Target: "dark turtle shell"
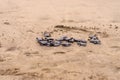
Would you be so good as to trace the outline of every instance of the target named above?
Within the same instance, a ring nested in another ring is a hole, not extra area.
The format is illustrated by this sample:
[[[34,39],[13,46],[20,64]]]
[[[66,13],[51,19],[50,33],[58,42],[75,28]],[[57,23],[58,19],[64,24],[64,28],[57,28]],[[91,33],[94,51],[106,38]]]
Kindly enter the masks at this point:
[[[62,46],[67,47],[71,46],[71,43],[67,42],[63,42],[62,45]]]
[[[101,41],[98,39],[92,39],[91,38],[90,43],[97,44],[101,44]]]
[[[61,45],[61,41],[54,41],[54,47],[60,46]]]
[[[75,40],[72,36],[72,38],[68,39],[68,42],[72,43],[76,41]]]
[[[41,39],[43,38],[38,38],[37,36],[36,40],[39,41],[43,40]]]
[[[60,38],[56,40],[63,41],[67,40],[68,37],[67,36],[63,36]]]
[[[79,42],[86,43],[88,42],[86,40],[76,39],[75,38],[75,42]]]
[[[88,42],[86,40],[82,40],[79,42],[86,43]]]
[[[48,32],[44,32],[44,37],[51,37],[51,34]]]
[[[52,41],[47,43],[49,43],[48,47],[49,46],[53,47],[54,46],[54,42]]]
[[[89,39],[98,39],[97,35],[89,35]]]
[[[61,44],[61,42],[59,41],[48,41],[47,44],[47,46],[54,47],[60,46]]]
[[[85,46],[83,47],[87,46],[87,43],[79,42],[76,43],[80,46]]]
[[[80,40],[78,39],[73,40],[76,42],[80,42]]]
[[[39,41],[40,45],[43,45],[47,46],[48,42],[49,41],[44,40],[40,40],[42,41]]]
[[[45,41],[46,40],[51,42],[52,41],[54,41],[54,39],[50,37],[45,37]]]

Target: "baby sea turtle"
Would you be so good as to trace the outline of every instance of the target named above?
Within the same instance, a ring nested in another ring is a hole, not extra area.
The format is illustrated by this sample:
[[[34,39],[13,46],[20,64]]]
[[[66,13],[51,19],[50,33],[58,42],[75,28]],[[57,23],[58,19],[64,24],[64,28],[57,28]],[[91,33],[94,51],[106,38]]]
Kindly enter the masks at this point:
[[[38,38],[38,36],[36,39],[38,42],[42,40],[42,38]]]
[[[45,31],[44,33],[44,37],[51,37],[51,34],[50,33]]]
[[[50,41],[54,41],[54,39],[50,37],[45,37],[45,40]]]
[[[48,41],[47,43],[47,46],[53,47],[57,47],[61,45],[61,42],[59,41],[54,41],[56,40],[52,41]]]
[[[85,46],[83,47],[87,46],[87,43],[82,42],[78,42],[76,43],[80,46]]]
[[[75,40],[72,36],[72,38],[69,38],[67,41],[71,43],[75,42]]]
[[[75,39],[75,42],[80,42],[87,43],[87,41],[85,40],[79,39]]]
[[[89,41],[92,43],[97,44],[101,44],[101,41],[98,39],[90,39]]]
[[[81,41],[78,39],[73,40],[76,42],[77,42]]]
[[[92,35],[88,37],[90,38],[88,40],[91,42],[89,43],[97,44],[101,44],[101,42],[97,36],[96,35]]]
[[[37,38],[39,37],[36,38],[39,44],[42,45],[47,46],[48,42],[48,41],[41,38]]]
[[[48,46],[46,45],[48,45],[48,41],[44,40],[40,41],[39,40],[40,45]]]
[[[60,39],[56,39],[60,41],[64,41],[69,37],[65,36],[62,36]]]
[[[51,41],[47,43],[47,46],[53,47],[54,46],[54,42],[52,41]]]
[[[76,39],[77,44],[80,46],[85,46],[83,47],[87,46],[87,41],[86,40]]]
[[[71,46],[71,43],[67,42],[63,42],[62,45],[62,46],[67,47]]]
[[[88,43],[87,42],[86,40],[80,40],[80,42],[84,43]]]
[[[54,47],[56,47],[61,45],[61,41],[56,41],[58,40],[54,41]]]
[[[71,43],[73,43],[75,39],[72,37],[70,38],[66,36],[63,36],[59,39],[57,40],[62,41],[67,41]]]
[[[97,39],[98,39],[97,35],[96,34],[94,35],[89,35],[89,39],[94,39],[92,38]]]

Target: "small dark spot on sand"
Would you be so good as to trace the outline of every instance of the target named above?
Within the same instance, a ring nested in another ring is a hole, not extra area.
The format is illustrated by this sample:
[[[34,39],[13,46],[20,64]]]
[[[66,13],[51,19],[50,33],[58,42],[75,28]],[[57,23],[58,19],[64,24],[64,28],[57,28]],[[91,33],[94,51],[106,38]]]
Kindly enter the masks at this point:
[[[34,31],[32,30],[27,30],[27,32],[34,33]]]
[[[93,78],[92,74],[90,77],[89,75],[89,79],[93,79]]]
[[[2,36],[4,36],[4,33],[2,33]]]
[[[5,25],[10,25],[10,23],[8,22],[4,22]]]
[[[0,14],[3,14],[3,12],[0,12]]]
[[[73,20],[68,20],[68,22],[76,22]]]
[[[6,60],[4,58],[0,57],[0,62],[4,62]]]
[[[26,51],[24,54],[27,56],[38,55],[40,53],[38,51],[32,52]]]
[[[16,47],[11,47],[6,50],[7,51],[12,51],[16,50]]]
[[[120,48],[120,46],[112,46],[109,48]]]
[[[44,68],[41,70],[47,73],[49,73],[51,70],[48,68]]]
[[[102,37],[105,38],[109,37],[108,33],[106,32],[102,32]]]
[[[37,51],[33,52],[33,54],[40,54],[38,53],[40,52]]]
[[[118,29],[118,26],[115,26],[115,29]]]
[[[54,52],[54,54],[65,54],[65,52]]]
[[[30,56],[32,54],[30,52],[26,52],[24,53],[26,56]]]
[[[94,51],[89,50],[88,52],[92,53]]]
[[[2,45],[0,42],[0,47],[1,49]]]
[[[120,66],[118,66],[116,67],[117,71],[120,70]]]
[[[113,27],[110,26],[109,28],[111,29]]]
[[[2,68],[0,71],[0,75],[15,75],[21,70],[18,68],[10,68],[3,70]]]
[[[108,25],[111,26],[112,26],[112,24]]]

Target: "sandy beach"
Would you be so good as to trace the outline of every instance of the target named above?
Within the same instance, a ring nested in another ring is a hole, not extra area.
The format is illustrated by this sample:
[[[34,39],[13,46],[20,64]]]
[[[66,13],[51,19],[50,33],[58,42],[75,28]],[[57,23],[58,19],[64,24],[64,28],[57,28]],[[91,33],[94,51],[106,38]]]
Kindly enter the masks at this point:
[[[0,0],[0,80],[120,80],[120,0]],[[36,40],[36,37],[43,37],[42,33],[45,31],[51,32],[52,38],[58,38],[64,35],[72,37],[79,39],[83,39],[87,40],[90,34],[97,34],[101,41],[101,45],[95,45],[88,42],[86,47],[78,46],[76,44],[72,44],[72,46],[68,47],[44,47],[39,45]],[[55,25],[62,25],[69,26],[66,28],[56,28]]]

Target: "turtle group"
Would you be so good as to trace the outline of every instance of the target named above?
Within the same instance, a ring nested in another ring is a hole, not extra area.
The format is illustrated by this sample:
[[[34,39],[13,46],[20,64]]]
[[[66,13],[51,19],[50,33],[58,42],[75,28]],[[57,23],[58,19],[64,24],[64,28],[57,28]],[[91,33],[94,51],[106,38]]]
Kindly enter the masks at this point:
[[[38,43],[42,46],[55,47],[61,46],[65,47],[69,47],[70,46],[74,43],[78,43],[76,44],[80,46],[85,46],[83,47],[87,46],[87,41],[85,40],[76,39],[72,37],[63,36],[58,39],[56,39],[52,38],[50,33],[48,32],[44,32],[43,36],[44,34],[44,38],[39,38],[37,37],[36,39]],[[97,36],[95,35],[89,36],[89,39],[88,39],[90,43],[99,44],[101,43]]]

